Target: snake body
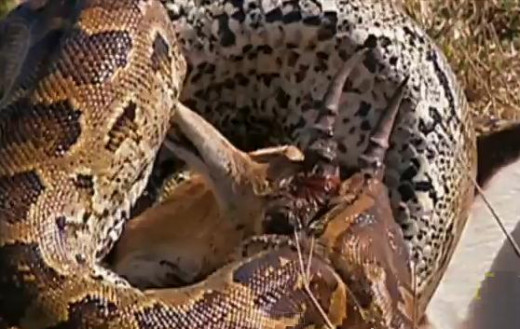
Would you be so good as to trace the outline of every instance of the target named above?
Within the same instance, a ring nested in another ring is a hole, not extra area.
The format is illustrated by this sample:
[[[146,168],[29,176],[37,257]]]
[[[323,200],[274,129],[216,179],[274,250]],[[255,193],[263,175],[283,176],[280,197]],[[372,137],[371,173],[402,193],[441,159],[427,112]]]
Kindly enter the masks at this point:
[[[296,253],[286,249],[260,253],[226,267],[200,285],[181,290],[145,293],[129,286],[121,279],[96,264],[110,241],[109,236],[125,218],[131,204],[143,189],[155,156],[177,107],[177,97],[185,70],[185,65],[176,48],[176,39],[163,7],[156,1],[105,1],[55,2],[43,9],[46,15],[78,15],[74,24],[58,31],[59,47],[51,50],[52,64],[41,68],[41,75],[29,85],[22,81],[8,105],[2,112],[3,125],[1,190],[2,214],[0,244],[0,314],[7,325],[25,328],[220,328],[274,328],[299,327],[323,323],[307,298],[301,283],[300,267]],[[326,263],[318,261],[311,266],[310,289],[332,312],[328,317],[339,324],[343,321],[346,295],[340,280]],[[48,41],[55,45],[56,35],[49,34]]]
[[[307,146],[306,125],[315,113],[311,104],[320,98],[338,67],[362,46],[371,49],[365,61],[351,75],[344,89],[342,108],[334,133],[338,142],[340,164],[345,172],[357,169],[356,160],[367,145],[370,132],[400,80],[409,75],[405,89],[407,102],[402,106],[388,156],[385,182],[389,187],[394,214],[410,246],[420,294],[431,296],[456,244],[466,218],[472,191],[467,173],[475,174],[475,140],[464,98],[444,58],[426,35],[406,16],[389,4],[367,1],[166,1],[140,0],[53,1],[42,8],[19,7],[8,20],[28,19],[31,24],[48,27],[24,53],[24,63],[32,69],[14,79],[0,116],[0,313],[8,324],[29,328],[92,328],[103,327],[130,328],[222,328],[222,323],[234,328],[289,328],[321,323],[310,302],[303,296],[298,259],[293,251],[285,249],[260,253],[225,267],[199,285],[183,290],[149,294],[130,287],[122,280],[97,264],[117,239],[130,208],[145,187],[155,158],[180,100],[198,111],[242,149],[285,143]],[[312,291],[328,305],[327,314],[337,323],[341,323],[346,300],[342,279],[324,261],[312,262]],[[282,303],[296,300],[302,308],[279,313]]]
[[[339,65],[361,47],[366,46],[372,50],[362,64],[351,75],[343,93],[341,113],[334,132],[339,145],[339,158],[343,173],[347,174],[358,168],[357,159],[368,143],[369,135],[386,104],[388,96],[405,76],[410,76],[406,89],[408,101],[398,117],[386,163],[385,183],[388,187],[394,215],[412,252],[412,259],[418,292],[426,301],[432,295],[446,267],[466,221],[473,194],[471,180],[476,170],[476,138],[465,97],[451,69],[442,53],[420,27],[390,1],[365,0],[235,1],[164,1],[190,68],[181,95],[181,101],[200,113],[240,149],[251,150],[268,145],[293,144],[303,148],[306,144],[306,127],[315,115],[308,105],[320,98]]]

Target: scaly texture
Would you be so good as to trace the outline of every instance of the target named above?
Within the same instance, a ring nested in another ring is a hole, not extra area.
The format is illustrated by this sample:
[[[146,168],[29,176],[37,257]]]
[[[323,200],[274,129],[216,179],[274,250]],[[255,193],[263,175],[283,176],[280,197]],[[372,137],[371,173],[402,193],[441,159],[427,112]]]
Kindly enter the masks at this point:
[[[310,110],[312,102],[320,97],[340,65],[363,45],[372,49],[365,61],[353,72],[344,90],[341,113],[334,132],[339,142],[339,159],[345,174],[358,167],[357,159],[366,146],[371,129],[385,107],[387,96],[396,89],[398,82],[409,75],[406,91],[407,101],[400,113],[390,144],[385,182],[389,188],[394,216],[401,227],[412,252],[413,266],[419,292],[428,300],[433,293],[450,259],[468,215],[468,207],[473,195],[469,177],[476,173],[475,135],[465,98],[444,56],[417,24],[388,1],[366,0],[336,0],[330,1],[308,0],[249,0],[243,1],[211,0],[162,0],[169,12],[190,68],[181,96],[183,102],[200,113],[220,130],[239,148],[249,150],[268,145],[285,144],[306,145],[306,127],[315,114]]]
[[[370,131],[398,82],[410,74],[405,90],[407,101],[402,107],[387,164],[386,183],[390,188],[394,212],[412,248],[421,293],[431,295],[450,257],[466,219],[467,205],[472,193],[466,173],[475,174],[474,137],[463,97],[442,55],[415,23],[388,4],[364,1],[166,1],[174,29],[157,0],[50,1],[41,12],[14,12],[11,17],[28,15],[34,41],[24,58],[30,70],[12,81],[12,89],[0,114],[0,292],[0,312],[8,323],[32,328],[69,327],[181,328],[186,327],[255,327],[282,328],[322,322],[303,291],[297,255],[290,250],[262,253],[222,269],[201,286],[163,296],[146,296],[96,264],[117,238],[130,207],[143,190],[182,89],[181,100],[204,115],[243,149],[286,141],[305,147],[308,143],[307,123],[313,115],[312,104],[322,95],[336,69],[362,45],[372,49],[344,89],[345,103],[334,133],[338,138],[341,163],[345,171],[356,168],[359,155],[366,147]],[[311,288],[335,324],[344,321],[345,292],[340,280],[324,262],[316,261],[311,269]],[[184,84],[185,63],[176,47],[180,44],[190,72]],[[283,307],[286,302],[299,307]]]
[[[294,252],[287,250],[261,254],[223,269],[204,285],[169,293],[167,297],[147,295],[130,287],[121,279],[97,265],[98,260],[112,244],[132,203],[143,189],[155,156],[175,111],[177,99],[186,67],[176,47],[177,43],[164,8],[157,1],[137,0],[92,1],[55,1],[33,15],[63,16],[73,21],[73,25],[63,24],[41,40],[49,46],[48,62],[41,61],[35,77],[22,77],[23,82],[17,82],[12,102],[1,111],[0,170],[0,313],[7,324],[28,328],[247,328],[276,328],[322,322],[302,288],[298,258]],[[333,309],[340,310],[345,300],[344,289],[334,272],[322,262],[313,262],[311,282],[314,293]],[[333,321],[340,324],[344,312],[337,312]],[[30,52],[44,51],[38,43]],[[287,299],[290,307],[278,307]],[[12,16],[23,14],[26,7]]]
[[[255,152],[250,157],[235,148],[201,118],[183,107],[178,108],[176,121],[182,131],[189,132],[186,137],[166,142],[193,167],[204,173],[206,185],[194,176],[172,191],[171,201],[149,210],[129,224],[113,258],[114,269],[139,286],[169,287],[193,281],[193,276],[200,278],[222,266],[233,249],[237,249],[238,258],[282,246],[305,246],[304,255],[311,253],[314,259],[327,259],[344,281],[349,294],[346,317],[340,328],[411,328],[421,315],[414,313],[418,300],[414,299],[408,252],[400,229],[393,218],[386,189],[381,181],[384,171],[383,161],[386,154],[387,142],[402,100],[404,83],[396,92],[382,118],[374,129],[369,146],[363,154],[363,170],[340,185],[337,144],[331,132],[339,112],[339,100],[347,72],[362,58],[363,51],[349,59],[316,109],[318,115],[309,128],[310,142],[301,159],[286,147],[268,149]],[[216,213],[217,201],[208,194],[208,185],[213,186],[213,191],[221,206],[220,214]],[[302,227],[303,234],[294,242],[292,238],[297,227]],[[254,233],[254,227],[261,227],[259,235]],[[266,189],[259,186],[275,187]]]

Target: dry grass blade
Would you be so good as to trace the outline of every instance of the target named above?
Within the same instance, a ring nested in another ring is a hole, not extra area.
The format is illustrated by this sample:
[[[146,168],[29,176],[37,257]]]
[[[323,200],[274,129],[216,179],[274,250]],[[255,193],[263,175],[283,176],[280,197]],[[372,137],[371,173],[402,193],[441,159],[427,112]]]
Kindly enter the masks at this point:
[[[454,70],[467,96],[478,133],[483,134],[514,122],[520,120],[520,0],[513,0],[385,0],[396,2],[404,6],[406,10],[427,32],[436,42],[445,54]],[[517,255],[520,257],[520,249],[518,244],[506,229],[498,214],[474,179],[470,177],[475,187]]]
[[[409,14],[416,19],[419,23],[436,42],[446,55],[464,89],[472,110],[477,129],[481,133],[485,133],[503,125],[507,125],[507,121],[520,121],[520,0],[512,0],[391,0],[403,4]]]
[[[411,274],[413,290],[413,309],[412,318],[413,328],[415,329],[419,328],[418,310],[419,304],[417,300],[417,288],[416,263],[412,262]]]
[[[302,276],[302,278],[304,289],[322,317],[326,324],[329,329],[334,329],[334,326],[312,292],[310,288],[310,269],[313,250],[314,244],[314,240],[312,240],[309,258],[309,262],[306,267],[303,257],[303,254],[301,249],[299,233],[294,229],[294,235],[297,252],[299,260],[300,269]]]
[[[484,191],[479,185],[474,178],[470,176],[471,179],[474,185],[481,197],[486,206],[494,218],[500,228],[508,240],[515,252],[520,259],[520,247],[513,237],[505,227],[503,222],[497,212],[491,204],[485,195]]]

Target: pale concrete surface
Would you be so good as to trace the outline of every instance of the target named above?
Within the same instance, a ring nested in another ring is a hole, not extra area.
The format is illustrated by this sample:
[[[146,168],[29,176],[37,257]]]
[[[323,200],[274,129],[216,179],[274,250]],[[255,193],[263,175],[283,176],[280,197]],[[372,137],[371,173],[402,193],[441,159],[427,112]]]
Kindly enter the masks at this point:
[[[428,312],[430,320],[436,329],[520,329],[520,258],[516,255],[496,222],[480,197],[478,197],[473,206],[471,217],[444,278],[431,303]],[[485,191],[486,196],[504,222],[506,228],[520,245],[520,161],[517,162],[502,169],[490,182]]]

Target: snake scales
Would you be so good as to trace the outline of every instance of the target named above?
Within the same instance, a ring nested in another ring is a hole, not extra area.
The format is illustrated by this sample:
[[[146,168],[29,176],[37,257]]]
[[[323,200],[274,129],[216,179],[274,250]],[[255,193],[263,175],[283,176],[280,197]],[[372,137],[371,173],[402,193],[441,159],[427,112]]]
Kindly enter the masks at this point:
[[[442,54],[410,19],[386,2],[344,1],[164,1],[140,0],[52,2],[42,8],[20,7],[6,21],[30,25],[27,35],[33,43],[19,46],[24,65],[13,67],[16,72],[1,109],[0,220],[0,312],[9,324],[30,328],[57,327],[188,327],[196,325],[209,328],[221,313],[203,313],[202,309],[234,307],[233,316],[224,322],[237,327],[286,327],[314,320],[316,316],[300,312],[283,316],[263,313],[252,307],[252,291],[262,297],[261,287],[254,286],[271,266],[281,270],[273,280],[286,289],[287,301],[302,293],[297,257],[286,249],[260,254],[221,270],[218,275],[191,290],[170,291],[166,302],[128,287],[121,280],[97,265],[117,238],[131,206],[143,190],[177,104],[177,98],[199,112],[242,149],[252,149],[272,144],[298,144],[303,150],[308,143],[307,125],[315,114],[311,102],[320,98],[340,63],[348,59],[360,45],[372,49],[352,74],[344,89],[344,102],[334,131],[338,144],[338,158],[344,174],[356,169],[359,156],[366,147],[370,133],[398,82],[410,75],[404,90],[408,101],[402,105],[387,160],[385,182],[389,189],[394,214],[412,250],[419,291],[427,300],[436,287],[464,225],[472,192],[467,173],[475,174],[475,138],[464,99]],[[337,307],[343,299],[338,277],[323,262],[315,261],[312,270],[316,284],[328,287],[314,292]],[[236,285],[224,273],[233,273]]]

